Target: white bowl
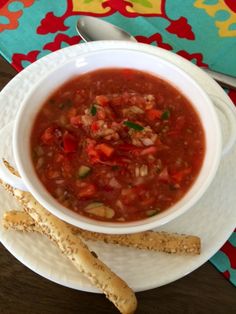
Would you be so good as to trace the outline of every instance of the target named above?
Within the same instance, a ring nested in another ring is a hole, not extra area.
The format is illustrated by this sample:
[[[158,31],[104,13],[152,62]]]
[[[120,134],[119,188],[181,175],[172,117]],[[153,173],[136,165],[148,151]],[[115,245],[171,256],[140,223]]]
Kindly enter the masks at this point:
[[[14,128],[13,141],[13,149],[15,161],[23,182],[22,188],[26,187],[39,202],[54,215],[71,224],[91,231],[116,234],[139,232],[152,229],[171,221],[191,208],[202,196],[207,190],[215,175],[219,165],[222,150],[221,135],[221,129],[213,103],[200,86],[182,70],[175,65],[151,54],[127,49],[113,49],[89,53],[68,61],[68,63],[47,74],[26,96],[17,115]],[[201,169],[197,178],[194,183],[184,197],[171,207],[158,215],[146,219],[133,222],[121,223],[103,222],[87,218],[76,213],[58,203],[46,190],[36,175],[31,159],[30,148],[30,136],[33,123],[35,118],[41,107],[48,97],[60,86],[73,77],[91,71],[102,68],[131,68],[145,71],[162,78],[170,83],[177,88],[188,98],[199,115],[205,134],[206,148],[205,155]],[[7,182],[19,187],[10,176],[2,178]]]

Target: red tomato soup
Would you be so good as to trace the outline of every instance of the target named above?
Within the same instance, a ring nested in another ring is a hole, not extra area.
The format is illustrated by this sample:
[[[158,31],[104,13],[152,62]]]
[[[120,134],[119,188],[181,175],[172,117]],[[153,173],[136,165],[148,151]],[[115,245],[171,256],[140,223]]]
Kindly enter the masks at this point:
[[[51,195],[61,204],[82,215],[98,220],[126,222],[143,219],[157,214],[165,210],[174,204],[185,195],[195,180],[203,162],[205,151],[205,142],[204,131],[199,118],[188,99],[169,83],[147,73],[129,69],[102,69],[79,76],[66,83],[55,92],[51,96],[43,105],[37,116],[32,129],[31,144],[32,158],[36,172],[42,183]]]

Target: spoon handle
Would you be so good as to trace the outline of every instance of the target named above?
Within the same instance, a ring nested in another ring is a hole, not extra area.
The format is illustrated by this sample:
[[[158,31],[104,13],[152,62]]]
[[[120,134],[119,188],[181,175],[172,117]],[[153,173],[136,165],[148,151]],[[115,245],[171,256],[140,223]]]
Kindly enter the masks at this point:
[[[230,89],[236,90],[236,78],[229,75],[226,75],[222,73],[217,72],[207,69],[204,68],[204,71],[210,75],[213,78],[222,86],[228,88],[232,88]]]

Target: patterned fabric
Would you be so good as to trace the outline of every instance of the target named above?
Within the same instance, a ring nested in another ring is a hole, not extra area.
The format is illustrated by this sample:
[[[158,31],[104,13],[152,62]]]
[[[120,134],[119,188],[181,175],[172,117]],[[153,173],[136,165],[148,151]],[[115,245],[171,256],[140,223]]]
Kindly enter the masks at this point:
[[[55,1],[41,0],[0,0],[0,53],[19,71],[31,63],[51,52],[66,46],[80,43],[81,39],[76,33],[75,26],[78,16],[87,15],[99,17],[127,30],[141,42],[158,46],[176,53],[200,66],[208,66],[212,69],[236,76],[236,64],[235,60],[236,50],[236,0],[190,0],[186,1],[178,0],[62,0]],[[236,286],[236,229],[232,236],[211,261],[224,276]],[[236,105],[236,92],[228,91],[229,95]]]

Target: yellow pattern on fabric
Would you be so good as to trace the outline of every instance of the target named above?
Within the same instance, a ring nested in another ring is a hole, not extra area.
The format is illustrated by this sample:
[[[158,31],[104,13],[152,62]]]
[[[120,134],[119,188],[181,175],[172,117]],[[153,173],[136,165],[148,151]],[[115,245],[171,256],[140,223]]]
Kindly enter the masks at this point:
[[[89,1],[83,0],[72,0],[72,11],[75,12],[86,12],[100,14],[104,14],[109,12],[111,8],[107,7],[105,8],[101,5],[107,1],[108,0],[93,0]]]
[[[148,15],[152,14],[155,15],[159,15],[163,14],[162,9],[164,6],[164,0],[120,0],[122,6],[122,1],[124,6],[127,13],[135,13],[144,15]],[[105,14],[111,11],[111,7],[108,3],[110,2],[112,5],[112,1],[104,0],[72,0],[72,11],[75,12],[86,12],[98,14]],[[103,5],[107,3],[108,4],[104,9]]]
[[[222,37],[232,37],[236,36],[236,29],[230,29],[230,26],[234,24],[236,25],[236,13],[231,10],[224,1],[225,0],[218,0],[218,2],[214,4],[204,4],[205,0],[196,0],[194,4],[194,6],[198,8],[203,9],[209,14],[207,15],[214,17],[218,11],[224,11],[228,13],[229,15],[228,19],[227,19],[223,21],[215,21],[216,26],[219,30],[219,36]]]
[[[162,14],[163,12],[162,13],[163,0],[148,0],[142,1],[132,0],[128,0],[128,3],[129,1],[131,5],[128,5],[126,6],[127,12],[143,14]]]

